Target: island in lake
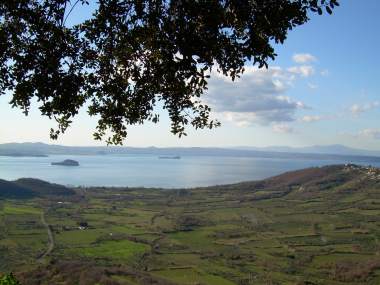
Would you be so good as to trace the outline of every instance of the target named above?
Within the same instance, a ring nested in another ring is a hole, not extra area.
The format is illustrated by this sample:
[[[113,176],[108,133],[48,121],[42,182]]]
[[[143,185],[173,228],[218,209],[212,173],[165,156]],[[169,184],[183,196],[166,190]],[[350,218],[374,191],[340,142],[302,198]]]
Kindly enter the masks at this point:
[[[55,165],[68,166],[79,166],[79,162],[74,160],[68,159],[65,160],[60,162],[52,162],[51,165]]]

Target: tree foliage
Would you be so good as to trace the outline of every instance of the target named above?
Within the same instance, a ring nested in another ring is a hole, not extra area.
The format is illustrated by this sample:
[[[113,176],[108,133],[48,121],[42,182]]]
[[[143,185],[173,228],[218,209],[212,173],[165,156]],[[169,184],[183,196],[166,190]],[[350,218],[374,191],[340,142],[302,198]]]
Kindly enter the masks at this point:
[[[10,273],[10,274],[2,276],[2,278],[0,275],[0,285],[20,285],[20,284],[17,279],[16,279],[12,273]]]
[[[102,139],[110,133],[107,143],[119,144],[127,135],[127,125],[141,124],[146,121],[158,122],[159,116],[154,106],[160,106],[167,110],[171,121],[171,131],[180,136],[185,134],[185,126],[190,124],[197,128],[212,128],[220,124],[210,118],[210,108],[199,99],[207,88],[207,82],[212,68],[234,80],[244,71],[244,64],[248,61],[261,67],[266,67],[268,60],[276,57],[273,44],[285,42],[288,31],[307,22],[311,13],[322,14],[323,10],[331,14],[334,7],[339,5],[336,0],[141,0],[99,0],[91,17],[71,27],[66,23],[72,11],[80,6],[89,4],[87,0],[1,0],[0,7],[0,95],[9,92],[12,96],[11,105],[20,108],[27,114],[33,99],[38,101],[41,113],[58,121],[58,128],[51,131],[51,137],[55,138],[66,130],[81,108],[87,108],[89,114],[99,119],[94,139]]]

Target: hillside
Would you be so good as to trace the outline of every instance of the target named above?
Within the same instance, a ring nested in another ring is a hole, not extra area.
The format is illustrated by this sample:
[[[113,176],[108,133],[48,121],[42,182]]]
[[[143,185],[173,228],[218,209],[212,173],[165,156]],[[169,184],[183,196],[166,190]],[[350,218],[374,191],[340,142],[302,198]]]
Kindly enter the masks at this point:
[[[380,233],[380,169],[345,164],[289,172],[266,180],[194,189],[103,188],[75,189],[84,198],[75,202],[58,202],[50,199],[20,200],[16,203],[9,200],[0,201],[0,271],[7,272],[13,270],[24,285],[45,284],[175,284],[205,284],[216,285],[253,284],[318,285],[322,284],[343,285],[380,284],[380,246],[378,240]],[[41,220],[42,215],[53,235],[53,247],[43,262],[39,259],[47,249],[48,234]]]
[[[210,191],[221,191],[235,195],[239,193],[238,197],[243,197],[242,200],[258,196],[266,198],[280,197],[287,199],[306,199],[325,195],[329,196],[358,194],[352,191],[366,191],[380,188],[380,172],[379,168],[358,166],[351,164],[345,165],[338,165],[310,168],[289,172],[260,181],[246,182],[235,184],[203,188],[203,190]]]
[[[0,198],[5,199],[27,199],[37,197],[62,196],[66,196],[75,195],[75,191],[64,186],[56,184],[49,183],[38,179],[27,178],[23,178],[15,181],[10,181],[0,180]]]
[[[29,178],[22,178],[12,182],[15,184],[29,189],[33,191],[36,195],[41,196],[66,196],[75,195],[75,191],[67,187],[57,184],[51,183],[37,179]]]
[[[32,190],[16,184],[15,183],[4,180],[0,180],[0,199],[24,199],[31,198],[35,196],[35,194]]]

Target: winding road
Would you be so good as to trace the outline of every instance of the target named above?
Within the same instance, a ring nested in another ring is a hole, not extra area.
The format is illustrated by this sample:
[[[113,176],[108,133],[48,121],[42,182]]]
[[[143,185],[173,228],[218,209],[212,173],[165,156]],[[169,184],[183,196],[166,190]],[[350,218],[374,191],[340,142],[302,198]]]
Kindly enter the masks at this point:
[[[55,245],[54,238],[50,225],[46,222],[45,215],[45,214],[43,211],[41,214],[41,223],[46,227],[48,235],[48,245],[47,249],[43,254],[39,256],[37,260],[40,261],[41,261],[53,251]]]

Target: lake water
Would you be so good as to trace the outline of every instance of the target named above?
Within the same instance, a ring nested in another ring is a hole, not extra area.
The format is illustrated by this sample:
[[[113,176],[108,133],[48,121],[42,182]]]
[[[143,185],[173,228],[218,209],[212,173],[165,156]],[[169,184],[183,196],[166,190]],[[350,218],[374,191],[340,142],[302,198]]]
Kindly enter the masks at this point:
[[[355,161],[336,160],[294,159],[273,159],[267,158],[245,157],[185,156],[180,159],[160,159],[155,155],[96,155],[90,156],[54,155],[47,157],[0,157],[0,179],[13,180],[23,177],[31,177],[65,185],[84,186],[123,186],[136,187],[134,186],[171,188],[205,186],[233,183],[237,182],[262,179],[288,171],[314,166],[319,166],[333,164],[340,164],[350,162],[355,163]],[[79,161],[80,167],[51,166],[51,162],[61,161],[65,159],[73,159]],[[380,163],[366,162],[361,161],[357,164],[380,166]]]

